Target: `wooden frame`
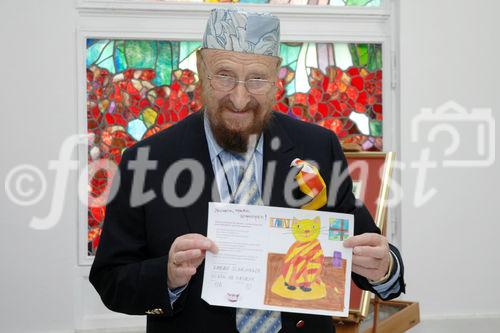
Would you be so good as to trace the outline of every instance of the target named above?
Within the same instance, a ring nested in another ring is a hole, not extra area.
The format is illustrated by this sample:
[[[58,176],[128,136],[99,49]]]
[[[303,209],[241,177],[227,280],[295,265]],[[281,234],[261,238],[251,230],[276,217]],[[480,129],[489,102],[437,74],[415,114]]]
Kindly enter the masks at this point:
[[[347,152],[345,155],[349,165],[350,172],[353,182],[360,181],[361,172],[366,171],[366,177],[361,182],[367,185],[376,185],[374,186],[365,186],[364,192],[371,191],[368,193],[362,196],[369,200],[365,204],[373,217],[376,224],[385,235],[387,215],[387,200],[389,191],[389,187],[395,156],[395,152]],[[354,283],[351,283],[351,288],[350,315],[347,320],[358,322],[368,315],[371,296],[370,292],[359,289]],[[356,165],[360,165],[360,169],[356,169]],[[368,167],[368,170],[364,170],[363,167]]]
[[[392,171],[395,158],[395,152],[359,152],[354,153],[350,152],[346,152],[345,155],[348,162],[351,176],[354,183],[358,178],[355,171],[351,170],[351,166],[357,161],[366,162],[369,168],[367,177],[372,177],[376,174],[379,179],[378,189],[370,190],[374,197],[376,196],[378,203],[363,200],[374,219],[376,225],[380,228],[382,232],[386,229],[387,201],[389,190],[389,182],[392,175]],[[376,166],[382,164],[384,169],[380,172],[379,167],[375,171]],[[366,195],[365,198],[369,199]]]

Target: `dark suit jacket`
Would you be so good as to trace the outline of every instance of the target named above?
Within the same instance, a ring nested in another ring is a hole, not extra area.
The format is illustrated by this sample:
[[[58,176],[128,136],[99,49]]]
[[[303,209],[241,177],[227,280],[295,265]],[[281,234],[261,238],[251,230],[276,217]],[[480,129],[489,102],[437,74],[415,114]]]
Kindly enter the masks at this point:
[[[214,177],[203,126],[202,112],[192,115],[170,128],[135,145],[124,152],[119,168],[121,177],[114,180],[113,187],[119,186],[119,190],[113,200],[108,204],[99,247],[90,274],[90,280],[100,295],[105,305],[111,310],[133,315],[147,315],[147,333],[196,332],[235,333],[235,309],[208,305],[200,296],[203,277],[203,264],[198,270],[178,300],[171,308],[167,286],[167,268],[168,252],[175,238],[187,233],[206,234],[207,226],[208,202],[217,200],[212,198]],[[285,115],[275,113],[271,123],[264,134],[263,188],[268,180],[274,184],[269,192],[263,191],[264,203],[271,206],[290,207],[285,200],[284,185],[292,159],[315,160],[328,187],[334,163],[340,162],[343,170],[347,165],[341,147],[335,134],[318,126],[295,120]],[[176,181],[164,176],[171,165],[181,159],[194,159],[205,167],[204,177],[203,192],[189,207],[175,207],[164,200],[162,188],[173,190],[181,197],[190,190],[192,176],[190,172],[182,171]],[[321,209],[355,214],[355,234],[370,232],[379,232],[366,208],[355,204],[351,179],[340,183],[334,179],[328,195],[337,195],[334,206]],[[132,186],[133,172],[127,168],[128,161],[135,160],[139,148],[149,148],[149,160],[157,161],[157,169],[148,171],[143,192],[151,191],[157,197],[143,205],[131,208],[130,197]],[[334,332],[331,317],[288,313],[282,313],[283,332]],[[373,290],[366,279],[353,273],[354,282],[362,289]],[[267,178],[272,172],[265,167],[275,167],[273,178]],[[299,319],[305,323],[302,328],[295,327]],[[401,266],[400,284],[404,287],[403,276]],[[391,248],[399,256],[397,248]],[[399,293],[390,296],[397,297]]]

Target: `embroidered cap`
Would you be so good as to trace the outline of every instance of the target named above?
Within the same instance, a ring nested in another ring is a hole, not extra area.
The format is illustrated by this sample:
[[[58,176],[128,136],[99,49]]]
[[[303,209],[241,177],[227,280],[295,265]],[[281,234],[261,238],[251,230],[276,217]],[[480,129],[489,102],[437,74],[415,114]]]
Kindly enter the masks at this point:
[[[203,48],[217,49],[240,52],[258,54],[279,57],[280,29],[280,23],[277,17],[268,13],[254,13],[242,11],[243,10],[217,8],[212,10],[209,17],[203,39]]]

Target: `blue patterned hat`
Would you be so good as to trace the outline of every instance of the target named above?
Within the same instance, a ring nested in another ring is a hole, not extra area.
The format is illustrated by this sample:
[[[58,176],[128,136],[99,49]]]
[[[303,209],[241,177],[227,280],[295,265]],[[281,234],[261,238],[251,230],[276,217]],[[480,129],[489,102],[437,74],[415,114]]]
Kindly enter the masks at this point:
[[[277,17],[267,13],[252,13],[234,9],[224,9],[218,8],[212,10],[209,17],[203,39],[203,48],[217,49],[240,52],[258,54],[279,57],[280,31],[280,23]]]

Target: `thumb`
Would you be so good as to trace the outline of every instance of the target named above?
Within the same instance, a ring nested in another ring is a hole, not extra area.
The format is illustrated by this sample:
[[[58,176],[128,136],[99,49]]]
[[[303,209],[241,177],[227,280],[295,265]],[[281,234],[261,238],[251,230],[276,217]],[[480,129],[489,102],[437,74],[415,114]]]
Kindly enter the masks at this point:
[[[206,249],[211,252],[215,254],[217,254],[219,251],[219,249],[217,245],[212,240],[208,239],[207,240],[209,243],[206,244],[208,245]]]

